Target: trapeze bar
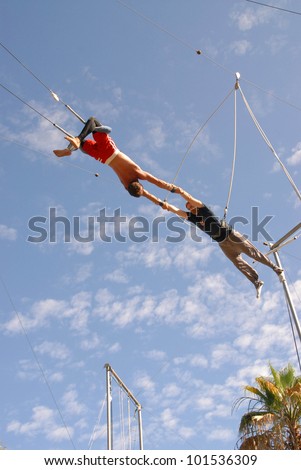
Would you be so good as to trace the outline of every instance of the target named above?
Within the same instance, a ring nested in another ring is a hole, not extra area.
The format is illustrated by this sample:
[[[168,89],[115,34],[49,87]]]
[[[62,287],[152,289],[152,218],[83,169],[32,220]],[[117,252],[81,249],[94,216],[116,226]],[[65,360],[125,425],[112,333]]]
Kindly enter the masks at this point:
[[[293,234],[300,229],[301,229],[301,223],[299,223],[286,234],[282,237],[276,242],[271,246],[271,250],[275,250],[278,247]]]

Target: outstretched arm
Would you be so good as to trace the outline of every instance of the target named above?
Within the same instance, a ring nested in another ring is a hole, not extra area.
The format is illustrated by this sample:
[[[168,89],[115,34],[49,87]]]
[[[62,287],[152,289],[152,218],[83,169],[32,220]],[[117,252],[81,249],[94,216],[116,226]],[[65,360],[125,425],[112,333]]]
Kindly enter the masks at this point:
[[[166,208],[164,207],[166,203],[162,201],[158,198],[143,188],[143,192],[142,192],[141,196],[145,197],[156,205],[160,205],[161,207]]]
[[[152,194],[147,191],[143,188],[143,191],[142,196],[146,197],[148,199],[152,202],[157,205],[159,205],[164,209],[166,210],[174,213],[180,217],[187,219],[188,217],[187,212],[178,208],[177,207],[170,204],[165,201],[162,201]]]
[[[162,208],[168,211],[172,212],[182,218],[186,219],[188,218],[188,214],[184,210],[180,209],[177,207],[166,202],[164,202]]]
[[[155,204],[161,206],[163,210],[164,209],[170,212],[174,213],[180,217],[187,219],[189,215],[185,211],[180,209],[175,206],[170,204],[165,201],[162,201],[152,194],[143,188],[143,192],[141,195],[145,197]]]
[[[168,191],[171,191],[173,187],[173,185],[164,181],[154,176],[150,173],[147,172],[143,172],[143,176],[139,178],[147,181],[159,187]]]
[[[179,194],[188,202],[195,207],[203,207],[204,205],[201,201],[195,198],[187,192],[180,187],[173,186],[172,192]]]

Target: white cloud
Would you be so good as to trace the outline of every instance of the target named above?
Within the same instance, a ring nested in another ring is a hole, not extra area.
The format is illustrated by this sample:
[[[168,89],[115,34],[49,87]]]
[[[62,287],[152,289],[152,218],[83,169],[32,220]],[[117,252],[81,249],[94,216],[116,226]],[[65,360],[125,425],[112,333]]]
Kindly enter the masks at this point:
[[[293,302],[297,305],[300,303],[301,293],[301,279],[297,279],[292,285],[291,297]],[[300,274],[301,276],[301,273]]]
[[[252,29],[257,26],[262,25],[269,23],[274,13],[270,11],[266,8],[255,8],[257,9],[249,8],[244,8],[231,12],[230,17],[234,23],[240,31],[247,31]]]
[[[166,136],[163,129],[163,122],[160,120],[151,120],[147,122],[148,131],[147,133],[149,141],[149,145],[157,148],[160,149],[165,146],[165,142]]]
[[[236,362],[237,356],[237,352],[231,345],[227,344],[217,344],[219,345],[215,346],[213,352],[212,350],[211,359],[212,367],[214,368],[218,368],[223,364],[225,363]]]
[[[219,402],[217,403],[215,402],[209,411],[206,412],[205,415],[206,420],[210,420],[209,421],[216,417],[222,418],[223,417],[228,417],[230,413],[229,404],[223,404]]]
[[[166,359],[166,354],[164,351],[158,350],[153,350],[146,352],[145,355],[147,358],[158,361],[161,361]]]
[[[53,359],[65,360],[69,358],[70,356],[70,352],[69,350],[64,344],[56,342],[44,341],[44,342],[34,348],[36,352],[37,352],[42,355],[46,355]]]
[[[230,52],[232,52],[236,55],[240,56],[244,55],[248,52],[252,50],[252,46],[250,42],[249,41],[244,39],[245,40],[235,41],[229,45]]]
[[[95,249],[94,243],[90,242],[81,242],[74,239],[73,238],[69,244],[68,242],[68,250],[71,252],[85,256],[88,256],[92,254]],[[81,234],[82,238],[88,235]]]
[[[108,352],[111,353],[115,353],[113,354],[120,352],[122,348],[119,342],[116,342],[112,344],[108,347]]]
[[[287,163],[291,166],[296,166],[300,164],[301,164],[301,142],[298,142],[294,148],[292,150],[292,155],[287,159]]]
[[[119,105],[115,105],[112,101],[107,100],[99,101],[95,100],[90,102],[91,101],[85,101],[85,106],[89,114],[94,116],[99,119],[102,123],[111,127],[109,123],[116,121],[120,115],[122,109],[120,105],[120,99],[121,95],[120,90],[116,93],[113,87],[113,95]],[[114,132],[114,127],[113,129],[112,135]]]
[[[246,334],[244,334],[237,337],[234,342],[234,346],[236,346],[244,350],[244,349],[248,349],[251,344],[253,340],[253,335],[248,333]]]
[[[18,435],[23,435],[29,437],[33,437],[39,434],[43,434],[47,440],[52,441],[59,441],[68,440],[73,434],[73,429],[69,427],[67,428],[57,425],[55,420],[56,418],[56,413],[52,410],[44,406],[35,406],[32,411],[32,416],[30,421],[23,423],[17,420],[10,421],[7,426],[7,432],[12,432]]]
[[[80,415],[86,412],[86,406],[78,401],[78,393],[72,388],[64,394],[63,399],[62,397],[62,402],[67,413],[71,415]]]
[[[63,381],[64,379],[64,374],[61,372],[56,372],[49,374],[48,379],[49,382],[53,382],[58,383]]]
[[[155,383],[149,375],[145,372],[137,372],[134,384],[135,382],[135,387],[140,389],[138,390],[143,390],[144,392],[153,394],[155,390]]]
[[[1,325],[1,328],[8,333],[19,333],[23,331],[23,328],[26,332],[47,326],[51,320],[56,320],[60,321],[64,318],[69,320],[71,328],[83,333],[87,325],[90,303],[90,294],[86,292],[80,292],[71,297],[70,301],[51,299],[47,299],[34,302],[30,308],[28,314],[24,314],[20,313]]]
[[[76,294],[71,298],[69,308],[65,309],[64,316],[66,318],[70,318],[70,325],[72,329],[76,330],[81,333],[85,332],[87,326],[88,320],[91,304],[91,293],[82,291]]]
[[[92,73],[94,72],[91,72],[91,67],[89,66],[84,66],[82,69],[82,74],[87,81],[95,81],[97,80],[97,76]]]
[[[129,282],[129,279],[126,273],[120,268],[119,268],[105,275],[104,279],[107,280],[117,283],[120,283],[124,284]]]
[[[193,428],[180,426],[178,431],[181,438],[185,440],[189,439],[197,434]]]
[[[214,401],[213,397],[204,396],[197,399],[196,405],[199,410],[207,410],[213,407],[214,405]]]
[[[79,266],[76,270],[76,272],[74,282],[79,283],[81,283],[85,281],[91,277],[93,268],[92,263],[87,263]]]
[[[208,359],[203,355],[197,354],[193,354],[195,355],[189,355],[180,357],[176,357],[174,360],[175,365],[183,364],[187,364],[192,367],[203,368],[207,368],[208,364]]]
[[[162,390],[162,395],[167,398],[172,398],[176,397],[180,395],[182,391],[180,387],[175,383],[169,383],[171,384],[167,384]]]
[[[259,358],[255,360],[252,364],[242,367],[236,371],[235,375],[229,375],[226,381],[226,386],[230,387],[234,387],[235,389],[240,388],[241,392],[240,396],[243,396],[243,388],[247,385],[253,385],[255,382],[255,377],[264,376],[268,375],[268,366],[266,362]]]
[[[83,339],[80,344],[81,348],[86,351],[92,350],[97,348],[100,346],[101,342],[100,338],[99,337],[96,333],[91,333],[88,338]]]
[[[18,117],[18,125],[20,129],[19,142],[30,150],[49,156],[49,162],[57,163],[57,160],[49,150],[49,149],[62,148],[65,146],[65,142],[63,138],[63,134],[54,131],[53,126],[50,125],[48,121],[38,117],[30,110],[25,109],[23,113],[25,117],[21,115],[20,120]],[[47,108],[41,103],[33,100],[28,103],[46,116],[51,115],[51,119],[55,122],[59,123],[62,127],[66,126],[67,127],[71,126],[74,127],[72,124],[72,119],[62,109],[58,110],[55,106],[52,106]],[[29,158],[33,160],[37,160],[37,157],[30,154]]]
[[[233,440],[235,437],[233,430],[225,428],[217,427],[217,428],[209,432],[208,437],[209,440],[212,441],[233,441]]]
[[[178,419],[175,415],[175,411],[169,408],[167,408],[161,412],[161,418],[162,426],[163,426],[168,429],[176,429],[178,426]]]
[[[12,228],[7,227],[6,225],[0,224],[0,239],[4,239],[8,240],[13,241],[17,239],[17,230]]]
[[[20,313],[2,325],[2,329],[7,332],[12,333],[17,333],[22,332],[23,328],[27,331],[41,327],[46,325],[50,318],[59,317],[64,314],[64,311],[67,305],[66,301],[58,301],[54,299],[45,299],[47,300],[37,301],[32,305],[31,310],[28,316]]]
[[[266,43],[270,50],[273,55],[284,53],[283,52],[288,42],[286,36],[282,35],[273,35],[267,39]]]

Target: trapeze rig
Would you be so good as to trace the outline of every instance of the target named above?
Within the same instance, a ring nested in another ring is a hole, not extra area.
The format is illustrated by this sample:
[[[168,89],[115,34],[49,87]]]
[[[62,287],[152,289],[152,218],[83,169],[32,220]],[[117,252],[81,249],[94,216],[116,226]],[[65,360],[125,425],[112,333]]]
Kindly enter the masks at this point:
[[[116,381],[121,389],[125,392],[128,397],[136,407],[138,418],[139,440],[139,449],[143,451],[143,445],[142,422],[142,407],[141,405],[121,379],[113,369],[107,362],[104,366],[106,370],[106,386],[107,408],[107,450],[112,450],[113,448],[112,410],[112,404],[111,381],[112,376]]]
[[[283,269],[280,258],[279,253],[278,253],[281,248],[286,245],[297,239],[297,236],[293,236],[297,231],[301,229],[301,223],[299,223],[277,241],[273,244],[264,243],[270,247],[270,252],[266,254],[270,254],[273,253],[277,266]],[[281,276],[281,280],[283,287],[288,306],[298,334],[301,343],[301,329],[300,324],[294,304],[292,299],[287,281],[285,276],[284,269]]]

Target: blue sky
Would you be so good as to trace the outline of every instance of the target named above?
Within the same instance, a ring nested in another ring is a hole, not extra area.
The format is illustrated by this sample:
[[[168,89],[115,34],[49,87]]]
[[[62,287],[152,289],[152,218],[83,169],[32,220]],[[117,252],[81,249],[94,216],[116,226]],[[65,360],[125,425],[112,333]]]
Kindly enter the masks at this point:
[[[64,134],[1,88],[0,148],[1,240],[1,409],[0,442],[10,449],[106,449],[105,411],[100,416],[105,396],[105,363],[110,364],[142,404],[145,449],[233,449],[238,437],[238,425],[243,409],[232,414],[232,405],[256,376],[267,373],[269,361],[278,369],[291,362],[298,372],[297,359],[281,284],[273,272],[264,266],[255,265],[265,283],[261,300],[256,300],[254,288],[207,237],[197,241],[188,224],[172,217],[148,201],[129,197],[111,169],[77,151],[70,159],[57,160],[51,150],[64,147]],[[301,149],[300,126],[301,97],[300,84],[300,17],[240,0],[164,0],[90,1],[87,5],[77,0],[42,2],[2,1],[1,42],[85,119],[92,115],[113,128],[112,135],[118,147],[148,171],[167,181],[174,181],[215,210],[222,218],[228,192],[233,154],[234,128],[234,90],[193,144],[178,174],[178,168],[197,132],[235,86],[235,72],[241,73],[240,86],[256,117],[296,184],[300,183]],[[271,216],[265,228],[274,242],[300,222],[300,201],[251,119],[238,90],[237,95],[237,162],[228,219],[239,218],[236,228],[249,236],[255,235],[254,244],[264,251],[262,232],[256,237],[256,224]],[[0,82],[56,123],[76,136],[82,124],[47,92],[16,60],[0,47]],[[295,305],[301,305],[300,239],[280,251]],[[125,446],[122,430],[127,408],[126,401],[114,387],[114,448]],[[112,222],[100,227],[96,220],[102,213],[109,217],[120,215],[120,234]],[[47,235],[42,243],[27,241],[40,235],[32,230],[34,218]],[[145,185],[157,195],[183,207],[181,199]],[[276,0],[279,7],[300,11],[297,0]],[[55,240],[50,240],[50,210],[62,221],[55,224]],[[94,241],[88,241],[88,222],[94,223]],[[80,223],[80,234],[86,241],[78,241],[76,223]],[[131,447],[137,448],[137,436],[134,432]],[[66,242],[66,220],[70,237]],[[132,226],[142,228],[133,235]]]

